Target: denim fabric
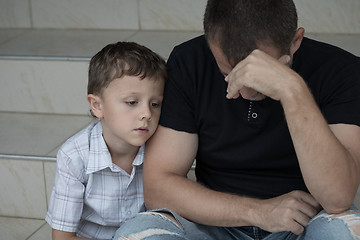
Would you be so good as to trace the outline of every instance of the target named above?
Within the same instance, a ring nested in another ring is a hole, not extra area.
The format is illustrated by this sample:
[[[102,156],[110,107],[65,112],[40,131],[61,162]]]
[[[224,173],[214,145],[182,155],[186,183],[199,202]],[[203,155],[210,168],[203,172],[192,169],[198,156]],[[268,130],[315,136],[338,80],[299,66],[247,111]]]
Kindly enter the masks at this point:
[[[320,212],[317,216],[310,221],[308,226],[305,231],[297,240],[316,240],[320,239],[335,240],[360,240],[360,236],[356,235],[353,231],[351,227],[356,226],[354,225],[360,226],[360,214],[358,209],[354,205],[349,209],[354,214],[349,214],[329,215],[324,211]]]
[[[270,233],[256,227],[219,227],[209,226],[193,223],[166,209],[161,209],[138,214],[138,216],[122,225],[116,233],[113,239],[115,240],[128,239],[119,236],[125,236],[132,240],[222,240],[312,240],[359,240],[360,238],[352,232],[351,227],[355,224],[360,225],[360,215],[357,210],[353,207],[354,214],[339,217],[327,214],[323,211],[318,214],[315,218],[311,220],[306,230],[302,235],[298,236],[290,232],[286,232]],[[179,223],[179,226],[167,218],[155,213],[160,212],[169,212],[174,216]]]

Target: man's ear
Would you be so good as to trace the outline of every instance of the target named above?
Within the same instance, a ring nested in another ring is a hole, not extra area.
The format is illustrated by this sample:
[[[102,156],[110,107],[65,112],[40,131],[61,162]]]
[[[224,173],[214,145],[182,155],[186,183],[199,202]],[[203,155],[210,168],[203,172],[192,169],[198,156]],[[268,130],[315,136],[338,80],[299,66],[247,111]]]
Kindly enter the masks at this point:
[[[298,28],[296,32],[292,42],[291,45],[290,49],[290,53],[291,59],[295,53],[299,48],[303,39],[305,30],[304,28]]]
[[[102,101],[100,97],[93,94],[88,94],[87,99],[87,100],[89,104],[93,115],[100,119],[103,117],[102,106]]]

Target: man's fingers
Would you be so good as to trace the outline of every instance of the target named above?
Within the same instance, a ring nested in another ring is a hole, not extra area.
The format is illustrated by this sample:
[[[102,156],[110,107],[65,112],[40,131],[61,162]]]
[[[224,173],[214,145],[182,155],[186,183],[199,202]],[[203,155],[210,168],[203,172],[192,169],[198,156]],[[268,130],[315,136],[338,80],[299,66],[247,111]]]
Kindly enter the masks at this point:
[[[298,214],[294,219],[295,221],[305,228],[305,226],[306,228],[309,222],[312,218],[313,217],[310,217],[306,214]]]
[[[321,206],[318,202],[311,194],[307,193],[304,192],[301,196],[301,200],[310,205],[316,210],[316,213],[321,210]]]
[[[318,202],[316,200],[311,194],[301,191],[294,191],[290,193],[296,202],[297,204],[295,205],[297,210],[302,212],[302,213],[307,215],[309,218],[313,218],[319,211],[320,210],[319,206],[320,206]]]
[[[289,230],[290,228],[290,232],[295,233],[293,234],[298,235],[302,234],[305,229],[305,227],[301,224],[295,221],[291,224],[290,223]]]

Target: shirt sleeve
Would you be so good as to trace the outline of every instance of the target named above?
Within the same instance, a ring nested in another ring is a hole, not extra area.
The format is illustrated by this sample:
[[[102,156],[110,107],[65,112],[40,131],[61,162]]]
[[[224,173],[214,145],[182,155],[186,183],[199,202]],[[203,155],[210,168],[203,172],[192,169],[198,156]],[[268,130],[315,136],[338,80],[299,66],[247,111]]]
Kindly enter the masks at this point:
[[[339,71],[335,73],[334,79],[326,88],[327,96],[323,100],[322,107],[322,111],[325,117],[329,124],[335,124],[340,123],[357,125],[360,126],[360,59],[346,66]]]
[[[196,133],[196,127],[194,109],[194,98],[195,90],[194,81],[190,73],[191,71],[177,54],[176,47],[171,54],[167,62],[168,74],[168,80],[166,84],[160,120],[160,125],[171,128],[178,131],[183,131],[191,133]]]
[[[49,208],[45,219],[53,229],[69,232],[76,232],[79,224],[83,209],[83,199],[85,188],[85,186],[81,178],[81,171],[77,171],[78,166],[72,165],[72,159],[70,158],[60,149],[57,156],[57,167],[55,180],[50,199]]]

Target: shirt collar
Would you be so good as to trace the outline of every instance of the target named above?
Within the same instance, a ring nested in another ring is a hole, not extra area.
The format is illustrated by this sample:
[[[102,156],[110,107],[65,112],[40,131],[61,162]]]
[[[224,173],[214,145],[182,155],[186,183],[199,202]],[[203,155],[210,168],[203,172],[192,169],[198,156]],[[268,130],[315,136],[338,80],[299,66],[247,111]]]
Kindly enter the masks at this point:
[[[108,149],[104,139],[102,135],[102,125],[99,120],[94,126],[90,133],[89,158],[88,164],[86,170],[86,174],[90,174],[95,172],[100,171],[106,168],[110,168],[112,171],[117,172],[121,171],[121,168],[116,165],[112,163],[111,155]],[[143,164],[145,148],[145,145],[142,145],[139,150],[133,162],[133,166],[139,166]]]
[[[142,165],[144,161],[145,145],[144,143],[139,149],[139,150],[133,162],[133,166],[138,166]]]

